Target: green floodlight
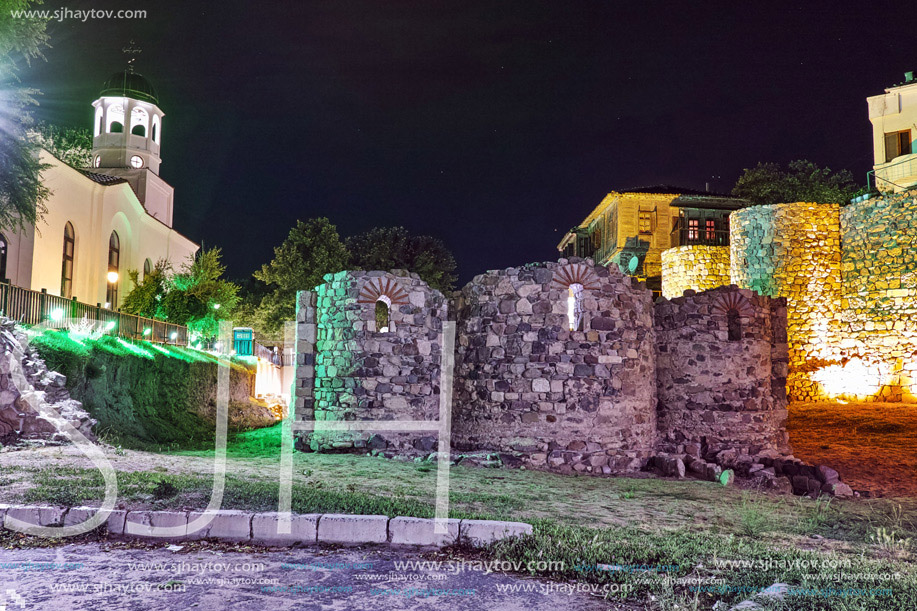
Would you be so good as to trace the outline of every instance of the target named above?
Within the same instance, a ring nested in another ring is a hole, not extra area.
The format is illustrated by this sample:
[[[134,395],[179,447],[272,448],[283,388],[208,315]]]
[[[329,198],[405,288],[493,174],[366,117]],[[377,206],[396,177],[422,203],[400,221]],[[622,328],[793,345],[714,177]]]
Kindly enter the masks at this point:
[[[148,327],[144,329],[143,334],[144,336],[148,336],[151,335],[152,331],[152,329]]]
[[[64,313],[63,309],[59,308],[56,308],[49,313],[50,319],[55,322],[59,322],[63,319]]]
[[[105,326],[106,330],[113,330],[116,326],[116,322],[114,321],[108,321]]]
[[[174,341],[175,340],[177,339],[178,335],[179,334],[175,331],[172,331],[170,335],[170,339]]]

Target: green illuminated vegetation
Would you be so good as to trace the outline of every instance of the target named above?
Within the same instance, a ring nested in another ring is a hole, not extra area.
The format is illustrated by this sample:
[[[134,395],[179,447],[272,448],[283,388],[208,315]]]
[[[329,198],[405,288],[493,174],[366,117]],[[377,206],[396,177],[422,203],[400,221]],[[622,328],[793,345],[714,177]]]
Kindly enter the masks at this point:
[[[100,422],[94,430],[111,443],[136,448],[161,446],[196,447],[213,444],[216,378],[219,360],[210,354],[179,346],[127,341],[120,338],[105,336],[95,339],[77,336],[61,331],[46,331],[32,336],[31,341],[50,368],[67,376],[67,385],[72,397],[82,402],[91,415]],[[233,359],[230,377],[248,399],[246,381],[252,373],[251,364]],[[229,411],[234,414],[245,413],[238,394],[234,392]],[[233,422],[237,426],[246,426],[244,419]]]
[[[205,338],[212,338],[217,336],[219,321],[230,318],[231,311],[239,301],[237,294],[240,287],[224,279],[225,267],[221,261],[221,251],[218,247],[198,252],[185,262],[177,272],[173,272],[166,261],[160,261],[155,264],[154,269],[140,280],[137,270],[129,270],[128,274],[134,287],[125,297],[121,310],[128,313],[187,326],[192,333]]]

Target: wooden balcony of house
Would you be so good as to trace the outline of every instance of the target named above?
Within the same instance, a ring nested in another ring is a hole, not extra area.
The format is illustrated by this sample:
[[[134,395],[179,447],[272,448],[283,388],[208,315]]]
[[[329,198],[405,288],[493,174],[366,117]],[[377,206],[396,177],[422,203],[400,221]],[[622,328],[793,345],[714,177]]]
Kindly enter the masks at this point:
[[[713,228],[704,225],[704,220],[700,218],[697,226],[690,223],[692,219],[680,218],[676,219],[676,224],[670,235],[670,247],[690,245],[725,246],[729,246],[729,230]]]

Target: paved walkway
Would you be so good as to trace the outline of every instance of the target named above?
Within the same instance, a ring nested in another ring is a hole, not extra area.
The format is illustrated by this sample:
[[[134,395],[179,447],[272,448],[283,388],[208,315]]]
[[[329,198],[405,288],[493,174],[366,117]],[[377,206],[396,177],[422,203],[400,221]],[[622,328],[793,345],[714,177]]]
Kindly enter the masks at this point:
[[[623,608],[586,593],[556,591],[574,584],[560,584],[482,571],[479,564],[460,567],[459,562],[444,560],[439,569],[430,565],[412,568],[396,567],[396,561],[426,561],[412,552],[387,549],[354,550],[297,549],[267,552],[170,551],[166,548],[148,549],[116,547],[98,542],[44,549],[0,550],[0,609],[5,602],[8,611],[55,610],[199,610],[268,611],[273,609],[339,611],[386,611],[396,609],[450,611],[551,611],[562,609],[593,611]]]

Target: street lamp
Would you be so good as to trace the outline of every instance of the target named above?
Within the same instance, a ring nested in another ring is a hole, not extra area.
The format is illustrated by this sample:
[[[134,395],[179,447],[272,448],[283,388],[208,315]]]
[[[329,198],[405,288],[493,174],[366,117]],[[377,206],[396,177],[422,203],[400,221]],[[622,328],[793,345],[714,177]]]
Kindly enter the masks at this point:
[[[107,280],[110,284],[114,284],[118,282],[119,278],[119,273],[116,271],[112,270],[107,273]]]

